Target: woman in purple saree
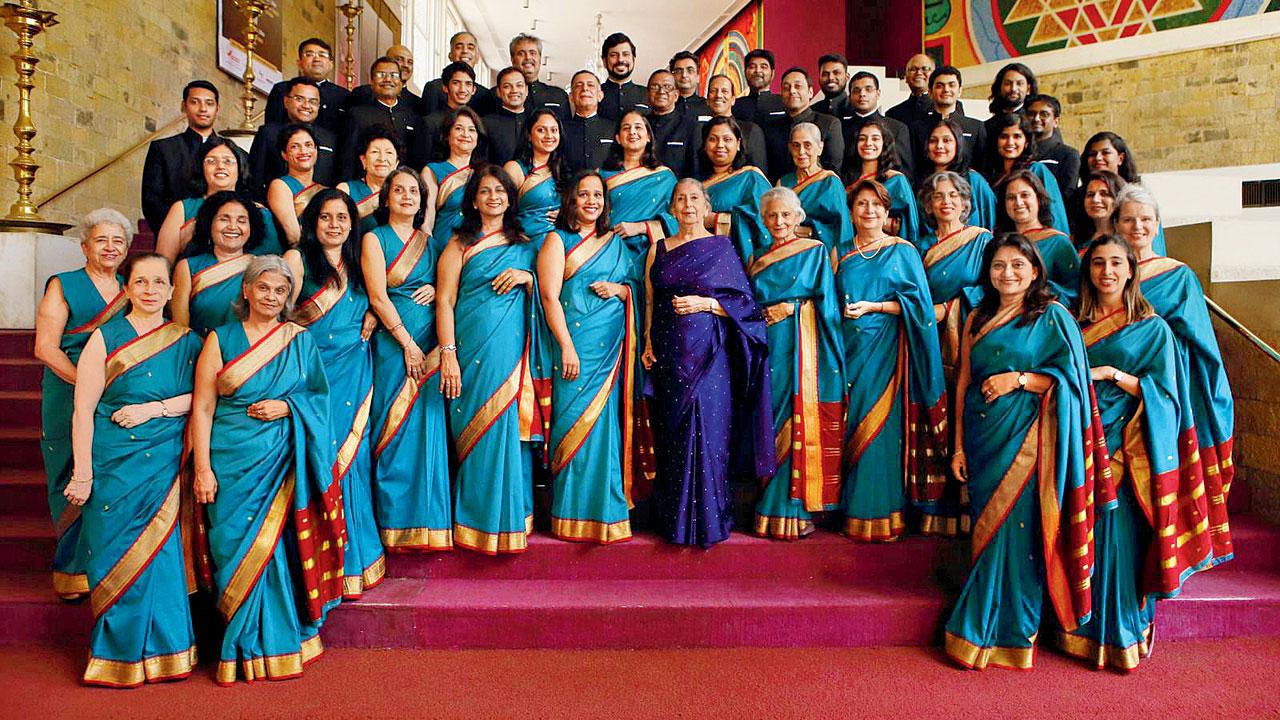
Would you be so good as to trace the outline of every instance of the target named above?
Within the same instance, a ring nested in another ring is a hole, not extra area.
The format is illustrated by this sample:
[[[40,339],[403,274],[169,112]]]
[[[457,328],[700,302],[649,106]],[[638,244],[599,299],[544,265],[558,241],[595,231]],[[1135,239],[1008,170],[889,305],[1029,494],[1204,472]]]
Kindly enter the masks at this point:
[[[654,496],[659,532],[672,543],[709,546],[726,539],[732,526],[729,477],[750,474],[752,480],[772,476],[775,469],[766,331],[763,316],[755,300],[739,256],[728,237],[709,234],[703,227],[711,208],[702,184],[687,178],[676,185],[671,208],[679,223],[678,234],[650,245],[646,266],[646,341],[643,363],[650,372],[647,392],[653,399],[657,468]]]

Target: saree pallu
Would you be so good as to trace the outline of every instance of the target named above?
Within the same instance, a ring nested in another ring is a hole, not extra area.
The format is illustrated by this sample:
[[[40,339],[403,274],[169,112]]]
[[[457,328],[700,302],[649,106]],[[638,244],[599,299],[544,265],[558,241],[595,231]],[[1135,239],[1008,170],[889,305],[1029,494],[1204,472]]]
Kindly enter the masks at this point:
[[[957,366],[961,344],[960,335],[968,313],[981,297],[983,268],[982,261],[986,246],[992,239],[991,233],[982,227],[967,226],[940,239],[924,254],[923,263],[931,295],[935,303],[943,307],[943,316],[938,322],[940,346],[944,371],[949,386],[954,386],[954,373]]]
[[[640,291],[635,282],[633,258],[621,238],[610,233],[601,237],[557,231],[565,247],[564,282],[560,294],[565,320],[580,362],[580,375],[572,381],[561,378],[559,347],[550,336],[543,338],[542,348],[550,360],[539,365],[551,386],[550,468],[553,475],[551,520],[552,534],[564,540],[603,543],[621,542],[631,538],[629,514],[636,465],[634,455],[635,407],[635,370],[637,359],[637,319],[632,298]],[[601,299],[589,287],[600,280],[631,286],[632,296],[626,299]]]
[[[801,226],[810,229],[813,238],[821,241],[830,253],[841,254],[853,243],[854,233],[843,185],[835,172],[823,169],[798,182],[796,172],[788,173],[779,180],[778,185],[792,189],[797,195],[805,212],[805,219]]]
[[[1044,162],[1040,161],[1034,161],[1028,166],[1028,170],[1040,180],[1048,196],[1051,215],[1051,227],[1070,238],[1071,229],[1063,196],[1057,180]]]
[[[1132,671],[1151,651],[1156,598],[1177,596],[1187,576],[1211,566],[1213,557],[1203,476],[1196,458],[1197,442],[1189,407],[1187,386],[1180,370],[1173,333],[1162,319],[1155,315],[1131,323],[1122,309],[1083,328],[1091,366],[1112,366],[1140,381],[1141,397],[1130,396],[1113,382],[1096,383],[1096,396],[1109,451],[1112,482],[1116,484],[1118,504],[1114,509],[1099,511],[1094,529],[1096,560],[1093,581],[1093,617],[1073,632],[1057,632],[1058,643],[1067,653],[1103,667]]]
[[[535,260],[534,249],[528,244],[510,245],[499,232],[482,238],[465,250],[455,308],[457,357],[461,372],[461,395],[449,403],[449,420],[458,464],[455,485],[454,543],[461,547],[488,554],[524,552],[533,523],[532,469],[533,443],[545,438],[542,409],[534,393],[532,357],[536,356],[535,314],[529,292],[518,286],[504,295],[495,294],[490,282],[508,267],[533,272]]]
[[[835,509],[839,501],[841,452],[844,434],[843,402],[844,392],[839,303],[828,251],[819,240],[796,238],[763,250],[747,270],[758,303],[763,307],[787,305],[793,314],[767,327],[776,473],[766,481],[755,511],[755,533],[793,541],[814,530],[811,513]]]
[[[434,283],[435,273],[435,265],[441,253],[454,234],[462,219],[461,207],[466,186],[471,178],[473,170],[470,165],[458,168],[448,161],[442,161],[428,164],[438,183],[435,205],[435,218],[429,239],[429,272],[426,283]]]
[[[897,229],[891,233],[908,241],[914,246],[918,246],[920,230],[921,214],[918,208],[912,185],[906,175],[896,171],[891,171],[882,184],[890,197],[891,206],[888,210],[889,218],[897,221]],[[864,180],[875,180],[875,173],[860,176],[846,185],[846,196],[850,193],[856,184]]]
[[[1201,286],[1194,272],[1181,262],[1164,256],[1142,261],[1139,266],[1143,292],[1159,315],[1168,323],[1173,332],[1181,366],[1187,377],[1191,410],[1199,445],[1199,458],[1209,505],[1209,517],[1215,565],[1230,560],[1234,554],[1227,508],[1227,501],[1235,471],[1233,460],[1234,401]]]
[[[251,346],[239,322],[216,328],[224,365],[216,377],[218,400],[211,431],[210,464],[219,484],[215,500],[207,506],[207,537],[219,612],[227,622],[214,681],[222,685],[233,684],[240,673],[249,682],[260,679],[279,680],[300,676],[305,665],[324,651],[318,633],[325,614],[342,599],[345,535],[340,484],[331,473],[335,458],[328,415],[329,392],[322,361],[309,334],[301,326],[286,321]],[[248,416],[247,406],[266,398],[286,401],[291,415],[267,423]]]
[[[547,165],[532,167],[527,163],[519,163],[525,178],[518,191],[517,214],[524,234],[529,237],[535,248],[539,249],[546,234],[554,228],[553,222],[547,217],[548,213],[560,209],[560,196],[555,179]]]
[[[274,217],[269,209],[259,204],[254,203],[262,217],[264,230],[264,238],[257,246],[245,251],[255,255],[282,254],[284,250]],[[182,204],[184,216],[182,226],[184,230],[195,223],[199,210],[207,199],[200,197],[182,199]]]
[[[311,199],[326,188],[318,182],[306,183],[290,175],[284,175],[279,178],[288,188],[291,193],[295,213],[299,219]]]
[[[233,305],[241,293],[242,276],[254,256],[243,254],[221,262],[212,254],[203,254],[187,258],[188,268],[191,278],[191,288],[188,304],[190,328],[204,337],[212,329],[235,321]]]
[[[1030,670],[1046,592],[1058,623],[1069,631],[1090,620],[1095,502],[1105,510],[1115,504],[1102,428],[1093,403],[1087,355],[1075,320],[1063,306],[1052,302],[1041,316],[1024,324],[1020,307],[998,313],[970,338],[970,381],[963,405],[963,442],[968,461],[968,486],[974,514],[971,570],[945,628],[945,650],[958,664],[978,670],[990,665]],[[1043,396],[1018,389],[987,403],[980,388],[987,377],[1009,371],[1044,374],[1053,384]]]
[[[377,224],[374,214],[379,204],[379,192],[373,190],[371,186],[363,180],[348,180],[349,195],[356,204],[359,221],[359,231],[362,235],[374,230]]]
[[[1023,234],[1033,243],[1042,257],[1047,273],[1047,279],[1050,289],[1064,306],[1073,306],[1079,294],[1080,259],[1068,235],[1051,228],[1036,228]]]
[[[956,534],[956,504],[944,505],[948,476],[946,391],[932,299],[919,255],[911,244],[901,238],[886,237],[841,256],[836,273],[836,287],[841,305],[857,301],[898,302],[902,314],[869,313],[857,319],[842,318],[842,345],[848,393],[842,503],[845,515],[844,532],[852,539],[866,542],[894,540],[905,532],[908,501],[921,516],[922,531],[933,534]]]
[[[738,255],[727,236],[711,236],[692,240],[668,252],[664,242],[658,243],[650,273],[653,292],[651,343],[657,358],[646,380],[646,394],[652,397],[654,436],[658,441],[654,499],[660,533],[670,542],[708,547],[727,538],[733,523],[729,485],[730,477],[768,478],[776,472],[766,327]],[[671,304],[676,295],[700,295],[717,299],[723,314],[708,312],[678,315]]]
[[[435,304],[421,305],[413,300],[414,292],[429,281],[434,272],[434,259],[430,255],[430,239],[419,229],[404,243],[390,226],[384,224],[372,231],[381,246],[387,265],[387,292],[406,330],[426,355],[427,373],[421,381],[412,380],[406,372],[402,347],[385,328],[379,327],[373,339],[373,394],[370,423],[373,459],[373,507],[383,546],[390,550],[444,551],[453,547],[449,465],[445,402],[440,392],[439,361],[434,321]]]
[[[83,510],[84,539],[92,551],[87,567],[94,618],[89,662],[83,677],[85,684],[126,687],[187,677],[197,661],[181,532],[177,531],[183,498],[180,470],[184,454],[185,417],[156,417],[129,429],[112,422],[111,414],[127,405],[158,401],[191,392],[201,339],[187,328],[170,322],[140,336],[122,315],[101,327],[107,353],[104,391],[94,414],[93,491]]]
[[[344,281],[319,286],[310,278],[304,278],[299,302],[294,313],[294,321],[307,328],[323,362],[330,389],[328,400],[331,445],[336,448],[336,458],[332,468],[333,477],[340,483],[348,542],[344,555],[344,599],[359,599],[365,590],[381,582],[385,574],[385,557],[374,515],[371,485],[372,461],[370,418],[373,393],[373,370],[370,346],[361,336],[362,322],[369,307],[367,294]]]
[[[52,565],[52,585],[57,596],[69,600],[79,598],[90,592],[85,572],[88,547],[81,542],[81,507],[69,503],[63,494],[70,479],[73,461],[71,434],[74,386],[67,383],[46,367],[43,371],[41,386],[41,452],[46,475],[47,497],[57,540]],[[56,274],[69,312],[60,342],[60,348],[75,364],[93,331],[128,308],[129,304],[122,290],[110,302],[104,300],[85,270],[81,269]]]
[[[971,204],[970,215],[963,220],[970,225],[980,228],[990,229],[995,228],[997,199],[990,185],[982,175],[975,170],[969,170],[965,176],[971,187]],[[939,241],[934,230],[924,222],[924,209],[919,207],[920,219],[919,225],[920,233],[916,245],[922,256]]]
[[[615,226],[622,222],[643,222],[646,226],[646,234],[622,238],[634,257],[643,262],[650,245],[674,233],[678,225],[669,212],[671,197],[677,183],[677,177],[671,169],[664,166],[649,168],[641,166],[627,170],[604,170],[600,172],[604,179],[611,203],[610,220]]]
[[[770,189],[771,185],[763,173],[753,166],[746,166],[735,170],[707,178],[705,186],[715,219],[715,234],[729,236],[738,252],[744,266],[748,266],[756,255],[768,249],[773,240],[763,223],[759,205],[761,196]]]

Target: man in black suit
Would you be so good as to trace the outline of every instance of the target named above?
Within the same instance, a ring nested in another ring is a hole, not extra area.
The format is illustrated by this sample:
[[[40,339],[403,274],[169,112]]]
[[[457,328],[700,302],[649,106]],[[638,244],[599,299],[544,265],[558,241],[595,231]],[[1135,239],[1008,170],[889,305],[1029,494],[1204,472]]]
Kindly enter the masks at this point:
[[[478,57],[477,40],[469,31],[459,31],[450,38],[450,49],[447,56],[450,62],[464,62],[474,67]],[[420,115],[425,116],[429,115],[447,104],[444,86],[440,78],[435,78],[424,86],[418,109]],[[494,112],[499,106],[498,100],[490,89],[477,82],[474,93],[468,104],[482,116]]]
[[[436,150],[439,145],[444,126],[448,124],[456,110],[468,104],[474,95],[475,87],[475,73],[473,68],[465,62],[457,61],[449,64],[442,70],[441,77],[446,97],[446,103],[422,119],[417,138],[417,152],[411,151],[411,155],[422,158],[425,163],[436,160]]]
[[[744,60],[744,72],[749,88],[749,93],[736,99],[734,106],[734,117],[740,120],[746,120],[763,126],[764,122],[770,119],[779,118],[785,114],[781,98],[770,90],[775,71],[775,57],[772,51],[760,47],[749,52]]]
[[[612,148],[617,123],[604,118],[598,114],[598,107],[603,95],[598,77],[589,70],[580,70],[572,76],[570,87],[573,113],[564,123],[561,147],[566,166],[571,172],[599,169]]]
[[[556,112],[562,121],[567,120],[572,112],[569,96],[561,87],[550,85],[539,80],[542,61],[542,39],[529,34],[520,33],[509,42],[509,53],[512,66],[519,68],[525,78],[528,94],[525,104],[526,108],[531,111],[545,107]]]
[[[733,114],[735,106],[735,98],[732,81],[727,75],[719,74],[711,77],[708,82],[707,101],[712,117],[734,117],[741,131],[743,138],[743,147],[741,151],[746,154],[746,163],[759,169],[762,173],[769,174],[769,161],[763,132],[757,124],[749,120],[738,119]],[[705,175],[710,169],[705,166],[706,160],[700,152],[698,161]],[[703,123],[699,123],[699,139],[701,142]]]
[[[904,78],[911,94],[907,99],[889,109],[885,114],[909,127],[913,126],[920,117],[928,113],[933,108],[929,93],[929,79],[935,69],[935,63],[929,55],[921,53],[911,56],[904,69]]]
[[[1037,148],[1036,160],[1044,162],[1053,174],[1064,197],[1068,198],[1077,186],[1080,167],[1080,154],[1078,150],[1065,144],[1060,132],[1059,124],[1061,113],[1061,103],[1052,95],[1030,95],[1026,100],[1023,113],[1029,120],[1033,130],[1036,134]]]
[[[682,51],[675,54],[669,62],[668,67],[674,77],[678,93],[677,110],[688,115],[700,124],[708,121],[712,115],[705,99],[697,93],[700,83],[699,69],[697,57],[689,51]]]
[[[187,84],[183,90],[182,111],[187,121],[187,127],[182,133],[151,142],[144,162],[141,185],[141,202],[144,218],[153,232],[157,232],[173,203],[186,196],[195,158],[205,141],[216,135],[213,126],[219,112],[219,91],[210,81],[196,80]]]
[[[652,73],[648,82],[648,104],[650,108],[648,115],[654,134],[654,150],[660,163],[667,166],[679,177],[690,177],[694,174],[697,155],[700,145],[699,126],[695,119],[676,108],[677,91],[674,76],[669,70],[659,69]]]
[[[409,88],[414,64],[412,53],[407,47],[398,44],[390,46],[382,57],[389,59],[395,63],[400,73],[400,84],[399,101],[412,110],[416,109],[422,101],[421,97],[412,92]],[[375,90],[371,84],[363,84],[353,89],[350,93],[344,106],[344,110],[361,105],[374,105],[378,104]]]
[[[792,126],[801,123],[812,123],[818,127],[823,145],[820,162],[824,168],[838,172],[844,157],[844,143],[840,123],[832,116],[815,112],[809,105],[813,95],[809,75],[802,67],[791,67],[782,74],[780,96],[785,112],[781,117],[766,117],[761,123],[765,138],[768,155],[769,177],[775,182],[793,167],[789,146]]]
[[[308,125],[313,133],[316,145],[316,158],[313,174],[314,182],[331,187],[339,182],[335,170],[336,137],[331,131],[315,124],[321,100],[319,86],[312,80],[304,76],[299,76],[287,81],[289,86],[283,101],[287,118],[287,123],[267,123],[261,126],[254,138],[249,154],[250,188],[258,202],[265,202],[267,189],[271,181],[287,173],[287,167],[283,159],[276,150],[278,136],[287,125],[293,123]]]
[[[347,101],[349,91],[327,79],[334,68],[332,49],[328,43],[318,38],[308,38],[299,45],[297,65],[299,70],[299,77],[306,77],[316,82],[320,92],[320,107],[314,124],[337,134],[341,129],[341,111]],[[287,80],[275,84],[269,93],[264,116],[264,123],[284,123],[288,122],[283,100],[289,89]]]
[[[507,67],[499,72],[494,92],[502,105],[494,112],[484,116],[483,119],[488,138],[488,154],[489,162],[500,165],[512,160],[519,145],[523,128],[530,111],[526,110],[527,92],[527,84],[521,71],[514,67]]]
[[[647,103],[647,89],[629,80],[634,70],[636,49],[629,37],[622,33],[613,33],[602,43],[601,58],[608,74],[608,78],[602,87],[603,97],[599,110],[600,114],[608,119],[617,121],[627,112],[634,110],[646,112],[650,109]]]
[[[427,160],[414,154],[418,144],[417,136],[421,121],[410,104],[401,98],[402,82],[399,67],[393,59],[384,56],[375,60],[370,69],[370,86],[374,99],[374,103],[351,106],[346,109],[343,138],[339,152],[338,171],[340,179],[358,177],[361,169],[356,153],[359,136],[365,128],[375,125],[382,125],[395,130],[404,146],[409,149],[409,157],[404,159],[404,164],[420,169]]]
[[[879,108],[881,95],[878,76],[868,72],[860,71],[854,74],[848,85],[848,111],[837,118],[841,121],[847,156],[855,154],[858,133],[867,122],[874,119],[880,121],[893,136],[896,153],[902,165],[902,172],[911,178],[914,159],[912,139],[909,129],[898,120],[882,115]]]
[[[849,80],[847,59],[841,54],[825,54],[818,59],[818,79],[823,98],[812,105],[815,112],[831,115],[843,121],[851,112],[849,105],[849,96],[846,90]]]
[[[916,154],[915,168],[920,169],[932,167],[926,155],[929,132],[938,118],[953,118],[961,126],[963,150],[970,168],[981,170],[985,156],[986,132],[982,122],[965,116],[958,100],[962,90],[962,76],[959,70],[952,66],[943,66],[936,69],[930,77],[930,96],[934,108],[919,118],[911,129],[912,144]]]

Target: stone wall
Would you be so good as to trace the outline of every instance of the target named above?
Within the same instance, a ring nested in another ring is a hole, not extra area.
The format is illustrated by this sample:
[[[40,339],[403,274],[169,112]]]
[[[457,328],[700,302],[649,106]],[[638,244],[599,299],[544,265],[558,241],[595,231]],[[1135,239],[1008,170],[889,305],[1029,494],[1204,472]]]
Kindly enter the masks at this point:
[[[1274,120],[1280,110],[1280,85],[1274,81],[1280,71],[1280,37],[1103,65],[1039,76],[1041,92],[1057,96],[1064,106],[1062,132],[1068,143],[1077,148],[1095,132],[1109,130],[1119,133],[1135,151],[1141,171],[1163,171],[1280,162],[1280,135],[1274,132]],[[988,86],[966,88],[965,97],[986,100]],[[1035,55],[1022,59],[1036,71]]]
[[[39,164],[35,200],[40,201],[179,117],[182,87],[193,78],[212,80],[222,95],[219,130],[242,120],[238,98],[241,85],[216,66],[216,0],[86,0],[64,1],[44,0],[39,6],[58,13],[59,24],[36,38],[35,47],[39,60],[32,112],[38,132],[35,142]],[[145,146],[42,209],[46,219],[69,221],[91,208],[108,205],[139,219],[139,183]],[[286,77],[292,75],[297,42],[313,35],[334,41],[334,0],[289,0],[281,4]],[[5,59],[0,60],[0,162],[6,163],[13,157],[11,127],[18,111],[13,63]],[[0,167],[0,214],[5,213],[16,192],[10,169]],[[0,52],[7,56],[17,45],[9,30],[0,30]],[[182,130],[180,122],[165,135]]]

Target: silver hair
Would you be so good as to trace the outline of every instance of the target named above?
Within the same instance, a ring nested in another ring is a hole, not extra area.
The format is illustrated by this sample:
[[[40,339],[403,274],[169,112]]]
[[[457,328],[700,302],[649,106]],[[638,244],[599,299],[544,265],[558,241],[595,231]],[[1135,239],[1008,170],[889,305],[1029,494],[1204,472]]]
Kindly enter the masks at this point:
[[[1141,183],[1133,182],[1123,186],[1116,194],[1111,221],[1114,227],[1120,216],[1120,212],[1124,204],[1131,203],[1147,206],[1153,210],[1158,223],[1161,219],[1159,205],[1153,193]]]
[[[126,246],[131,244],[134,233],[133,226],[124,214],[112,208],[102,207],[91,211],[82,217],[76,228],[75,233],[83,244],[87,242],[95,226],[106,224],[115,225],[123,230],[126,240]]]
[[[250,312],[249,304],[245,296],[246,292],[261,275],[267,272],[277,272],[284,276],[289,282],[289,293],[278,319],[283,321],[290,317],[294,308],[293,292],[297,282],[291,270],[280,255],[263,255],[252,258],[242,276],[241,292],[233,304],[233,310],[236,317],[242,321],[248,319]]]
[[[759,208],[762,216],[766,206],[771,203],[776,202],[782,203],[797,216],[797,224],[802,223],[806,218],[806,214],[797,194],[789,187],[777,186],[770,189],[761,195],[759,202]]]
[[[938,220],[932,215],[931,199],[939,184],[944,181],[950,182],[960,194],[963,202],[960,220],[964,222],[968,220],[972,210],[972,189],[967,179],[954,171],[946,170],[932,174],[923,182],[918,194],[918,200],[919,206],[923,211],[926,223],[930,228],[936,228]]]
[[[691,177],[685,177],[678,181],[672,193],[672,200],[668,209],[674,213],[674,200],[681,187],[687,185],[695,185],[704,198],[704,204],[708,212],[711,212],[711,204],[710,199],[703,183],[698,179]]]
[[[530,34],[522,32],[513,37],[509,43],[509,55],[514,56],[517,45],[522,42],[532,42],[536,44],[540,56],[543,51],[543,42],[540,37]]]
[[[821,131],[816,124],[808,122],[802,122],[793,125],[789,134],[789,138],[794,136],[796,132],[802,130],[810,134],[815,142],[821,142],[822,138]]]

